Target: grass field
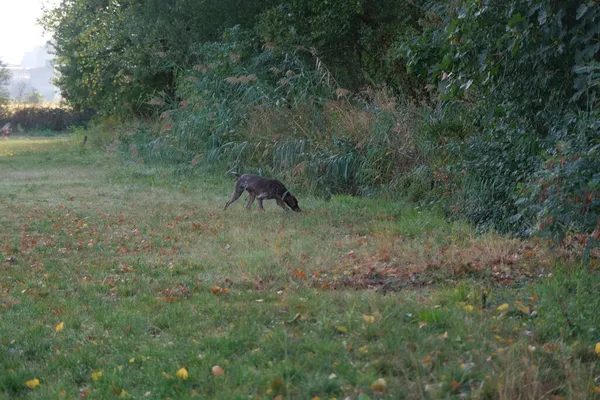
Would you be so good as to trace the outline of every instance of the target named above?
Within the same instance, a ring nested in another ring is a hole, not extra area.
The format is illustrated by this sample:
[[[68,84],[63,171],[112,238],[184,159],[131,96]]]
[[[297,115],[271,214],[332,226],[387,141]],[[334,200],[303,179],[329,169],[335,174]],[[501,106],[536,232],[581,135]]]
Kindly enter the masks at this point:
[[[266,201],[266,212],[245,212],[243,197],[225,212],[221,210],[233,187],[233,178],[196,175],[177,180],[167,170],[125,162],[117,156],[82,148],[70,138],[14,138],[0,141],[0,392],[1,398],[189,398],[256,399],[495,398],[499,399],[600,398],[600,312],[600,277],[594,260],[584,266],[549,251],[544,242],[515,240],[491,234],[477,236],[466,223],[446,221],[439,213],[402,202],[340,197],[327,201],[296,194],[304,211],[300,214],[287,213]]]

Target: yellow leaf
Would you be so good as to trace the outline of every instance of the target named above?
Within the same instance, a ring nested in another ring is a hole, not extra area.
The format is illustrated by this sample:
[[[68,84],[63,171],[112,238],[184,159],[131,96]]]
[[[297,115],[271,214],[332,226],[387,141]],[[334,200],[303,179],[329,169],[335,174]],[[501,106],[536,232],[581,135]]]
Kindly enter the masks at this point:
[[[509,308],[509,304],[505,303],[500,306],[496,308],[498,309],[496,310],[503,311],[504,311],[508,309]]]
[[[91,375],[92,380],[97,381],[101,378],[103,374],[102,371],[93,371]]]
[[[596,342],[595,349],[596,354],[600,355],[600,342],[598,342],[597,344]]]
[[[374,323],[375,319],[376,318],[372,315],[367,315],[363,314],[362,317],[365,322],[369,324],[370,324]]]
[[[55,331],[58,332],[62,331],[64,327],[64,322],[60,322],[55,328]]]
[[[129,361],[129,363],[135,363],[135,358],[131,358]]]
[[[317,396],[315,396],[310,400],[319,400],[321,399]]]
[[[368,353],[368,349],[367,346],[364,346],[359,348],[359,352],[365,354],[363,353]]]
[[[162,371],[162,375],[167,379],[172,379],[172,377],[164,371]]]
[[[380,378],[376,380],[375,380],[370,386],[372,390],[379,393],[383,392],[386,388],[387,387],[387,383],[384,378]]]
[[[215,376],[220,376],[224,375],[224,371],[223,368],[217,365],[217,366],[212,367],[212,374]]]
[[[443,340],[447,339],[448,337],[449,336],[447,331],[442,335],[441,334],[440,339]]]
[[[463,307],[464,309],[465,310],[470,312],[474,310],[472,309],[474,309],[472,305],[467,305]]]
[[[183,380],[187,380],[189,377],[188,370],[187,372],[186,368],[181,368],[176,372],[176,376],[181,379]]]
[[[344,326],[336,326],[336,328],[339,332],[343,333],[347,333],[348,329]]]
[[[516,301],[515,306],[516,304],[517,309],[526,314],[528,314],[530,313],[530,309],[529,307],[524,305],[521,301]]]
[[[35,378],[30,380],[29,380],[25,382],[25,386],[29,387],[29,388],[33,389],[40,385],[40,383],[39,379]]]
[[[600,394],[600,387],[596,386],[594,388],[594,392],[598,394]]]
[[[122,398],[126,398],[128,397],[128,393],[127,391],[123,389],[123,391],[122,389],[119,397]]]

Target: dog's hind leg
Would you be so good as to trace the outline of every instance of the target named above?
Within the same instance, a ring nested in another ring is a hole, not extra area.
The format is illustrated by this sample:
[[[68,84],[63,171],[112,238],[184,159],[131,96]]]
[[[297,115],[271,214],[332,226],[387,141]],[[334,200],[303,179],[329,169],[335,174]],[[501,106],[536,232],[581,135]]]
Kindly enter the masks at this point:
[[[253,203],[255,199],[256,195],[255,193],[251,192],[249,192],[249,198],[246,207],[249,211],[250,210]]]
[[[223,210],[225,210],[234,202],[241,196],[244,190],[243,189],[239,190],[237,186],[234,192],[233,191],[232,197],[225,205]]]

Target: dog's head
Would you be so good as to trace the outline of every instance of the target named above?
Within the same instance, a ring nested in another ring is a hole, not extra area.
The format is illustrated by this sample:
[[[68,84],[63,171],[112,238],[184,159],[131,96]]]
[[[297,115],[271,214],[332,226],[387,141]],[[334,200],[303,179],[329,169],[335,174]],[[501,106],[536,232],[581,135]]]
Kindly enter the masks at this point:
[[[300,212],[301,210],[299,207],[297,199],[292,195],[291,194],[287,193],[283,200],[292,210],[296,212]]]

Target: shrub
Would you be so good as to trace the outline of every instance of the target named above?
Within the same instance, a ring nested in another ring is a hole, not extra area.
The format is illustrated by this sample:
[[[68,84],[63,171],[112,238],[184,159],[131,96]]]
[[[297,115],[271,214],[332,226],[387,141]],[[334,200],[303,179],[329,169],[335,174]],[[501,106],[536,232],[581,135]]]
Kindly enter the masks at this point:
[[[73,126],[85,126],[93,115],[93,111],[75,111],[69,108],[38,106],[32,106],[18,107],[13,106],[9,107],[0,108],[0,126],[10,123],[14,131],[21,131],[46,130],[58,132],[63,132]]]

